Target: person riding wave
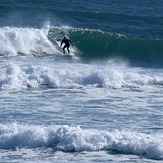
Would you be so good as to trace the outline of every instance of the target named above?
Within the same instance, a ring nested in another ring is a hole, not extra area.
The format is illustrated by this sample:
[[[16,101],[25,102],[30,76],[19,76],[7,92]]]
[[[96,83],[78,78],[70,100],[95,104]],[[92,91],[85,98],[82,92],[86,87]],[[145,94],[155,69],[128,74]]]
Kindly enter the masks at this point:
[[[63,42],[65,44],[63,48],[63,52],[65,55],[65,49],[66,47],[69,55],[70,53],[70,49],[69,51],[70,43],[73,47],[73,42],[72,44],[71,40],[67,39],[69,38],[64,37],[61,43],[60,47],[62,47]]]

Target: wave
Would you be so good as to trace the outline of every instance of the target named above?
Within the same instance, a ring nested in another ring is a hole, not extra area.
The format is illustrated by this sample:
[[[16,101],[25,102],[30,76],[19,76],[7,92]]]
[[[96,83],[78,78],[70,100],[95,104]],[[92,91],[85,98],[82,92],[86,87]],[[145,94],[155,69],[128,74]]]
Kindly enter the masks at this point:
[[[78,63],[70,64],[63,63],[59,63],[54,65],[50,65],[43,60],[38,63],[37,61],[37,65],[32,65],[28,64],[20,65],[17,63],[13,63],[5,64],[1,65],[0,76],[0,90],[14,90],[43,88],[100,88],[137,88],[158,87],[156,86],[163,87],[163,74],[161,70],[154,71],[149,69],[149,71],[141,69],[131,69],[123,65],[119,62],[113,61],[108,61],[105,66],[104,64],[100,65],[94,64],[96,65],[86,65]]]
[[[6,58],[6,57],[10,58],[20,56],[28,56],[32,56],[36,58],[45,57],[45,58],[49,57],[53,57],[53,59],[60,60],[66,60],[70,61],[72,59],[79,60],[79,58],[75,56],[77,52],[75,47],[71,49],[71,54],[69,55],[73,58],[67,57],[67,55],[64,55],[62,49],[58,46],[60,46],[60,42],[62,38],[60,38],[60,41],[55,40],[52,42],[48,39],[49,25],[47,21],[47,25],[40,29],[36,28],[24,28],[10,27],[6,27],[0,28],[0,42],[1,46],[0,51],[0,56]],[[55,38],[56,37],[52,38],[55,39]]]
[[[0,28],[0,45],[1,43],[0,54],[2,56],[16,56],[20,54],[28,55],[29,54],[40,54],[45,53],[52,54],[59,53],[59,52],[55,46],[49,41],[47,37],[48,29],[46,28],[40,29],[30,28],[26,28],[8,27],[2,27],[4,28]]]
[[[89,62],[117,58],[124,60],[134,66],[151,67],[162,67],[163,63],[163,40],[153,40],[137,38],[129,38],[123,35],[119,34],[106,32],[98,30],[82,29],[75,28],[69,27],[51,27],[48,25],[45,27],[40,29],[34,28],[28,28],[6,27],[0,28],[0,45],[1,43],[0,55],[3,56],[8,57],[22,55],[34,55],[35,57],[44,56],[46,53],[46,57],[51,54],[55,57],[63,55],[62,50],[59,46],[62,39],[65,35],[69,37],[74,43],[74,47],[71,47],[71,53],[79,58],[82,62]]]
[[[0,149],[11,150],[17,150],[23,148],[51,148],[56,151],[71,152],[92,151],[96,151],[103,150],[111,152],[125,154],[132,154],[142,156],[153,159],[163,159],[163,150],[162,145],[163,139],[163,135],[153,134],[155,135],[142,133],[126,130],[105,131],[101,131],[90,129],[83,129],[79,127],[60,126],[53,125],[51,126],[26,125],[22,125],[15,123],[10,124],[0,124]]]
[[[156,67],[162,67],[163,63],[163,40],[152,39],[130,38],[126,36],[119,34],[106,32],[98,30],[82,29],[63,27],[59,28],[55,27],[50,29],[49,34],[49,38],[53,43],[57,38],[58,40],[61,38],[65,35],[67,35],[74,43],[77,48],[81,53],[79,53],[81,58],[85,61],[100,60],[104,60],[110,58],[121,58],[126,60],[132,64],[130,65],[146,66],[151,67],[155,66]]]

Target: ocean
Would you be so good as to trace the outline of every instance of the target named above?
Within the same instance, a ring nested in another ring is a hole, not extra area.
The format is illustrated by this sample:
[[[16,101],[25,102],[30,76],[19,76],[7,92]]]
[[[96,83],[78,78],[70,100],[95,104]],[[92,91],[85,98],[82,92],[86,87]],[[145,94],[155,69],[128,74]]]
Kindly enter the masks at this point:
[[[143,162],[150,163],[163,162],[163,1],[159,0],[104,0],[100,1],[94,0],[45,0],[0,0],[0,163],[70,163],[97,162],[109,163]],[[70,54],[64,53],[60,45],[64,35],[73,42],[73,46],[70,46]]]

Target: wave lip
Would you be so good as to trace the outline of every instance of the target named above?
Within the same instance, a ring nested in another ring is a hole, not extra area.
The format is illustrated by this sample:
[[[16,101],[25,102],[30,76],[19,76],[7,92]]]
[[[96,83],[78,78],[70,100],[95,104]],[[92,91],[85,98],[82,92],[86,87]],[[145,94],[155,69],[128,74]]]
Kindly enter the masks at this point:
[[[111,131],[100,131],[89,129],[82,129],[78,126],[79,127],[59,126],[47,126],[49,127],[41,126],[34,126],[20,125],[16,123],[12,123],[14,124],[10,124],[4,125],[0,124],[0,149],[10,150],[15,149],[17,150],[21,148],[53,148],[51,149],[67,152],[95,151],[103,150],[108,151],[117,151],[117,153],[126,154],[132,154],[146,157],[152,159],[163,159],[163,147],[162,149],[163,136],[158,134],[153,135],[135,132],[126,130],[118,131],[119,130]]]

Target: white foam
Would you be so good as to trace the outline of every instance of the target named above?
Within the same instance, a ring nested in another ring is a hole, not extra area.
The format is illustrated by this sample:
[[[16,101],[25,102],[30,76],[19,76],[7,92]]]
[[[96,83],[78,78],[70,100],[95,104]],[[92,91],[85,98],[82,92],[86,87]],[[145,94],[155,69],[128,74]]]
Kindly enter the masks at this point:
[[[98,66],[96,65],[86,65],[75,63],[77,64],[58,63],[52,64],[44,62],[36,65],[30,64],[25,65],[17,63],[13,63],[7,64],[1,67],[0,74],[0,88],[3,89],[8,90],[12,89],[37,88],[45,87],[50,88],[77,88],[86,87],[84,88],[90,87],[97,88],[95,87],[112,88],[117,88],[128,87],[126,88],[135,87],[156,87],[156,85],[162,86],[163,82],[163,73],[153,73],[141,70],[142,69],[132,69],[125,67],[118,67],[113,66],[113,67],[105,65]]]
[[[25,28],[7,27],[2,27],[4,28],[0,28],[0,42],[1,46],[0,53],[1,55],[10,56],[14,56],[18,54],[19,53],[28,54],[36,52],[37,53],[43,53],[54,54],[59,52],[56,46],[51,43],[48,39],[47,37],[48,33],[48,29],[47,27],[42,29],[30,28]]]
[[[17,150],[21,148],[39,148],[37,147],[49,148],[49,147],[55,150],[59,150],[67,152],[71,152],[78,151],[78,152],[85,151],[95,151],[104,150],[108,151],[113,150],[111,151],[116,151],[122,154],[133,154],[149,158],[156,159],[163,159],[163,135],[159,134],[154,135],[124,130],[120,131],[101,131],[89,129],[81,129],[80,127],[60,126],[42,126],[30,125],[30,126],[13,123],[14,124],[5,124],[7,125],[0,124],[0,149],[15,149]]]

